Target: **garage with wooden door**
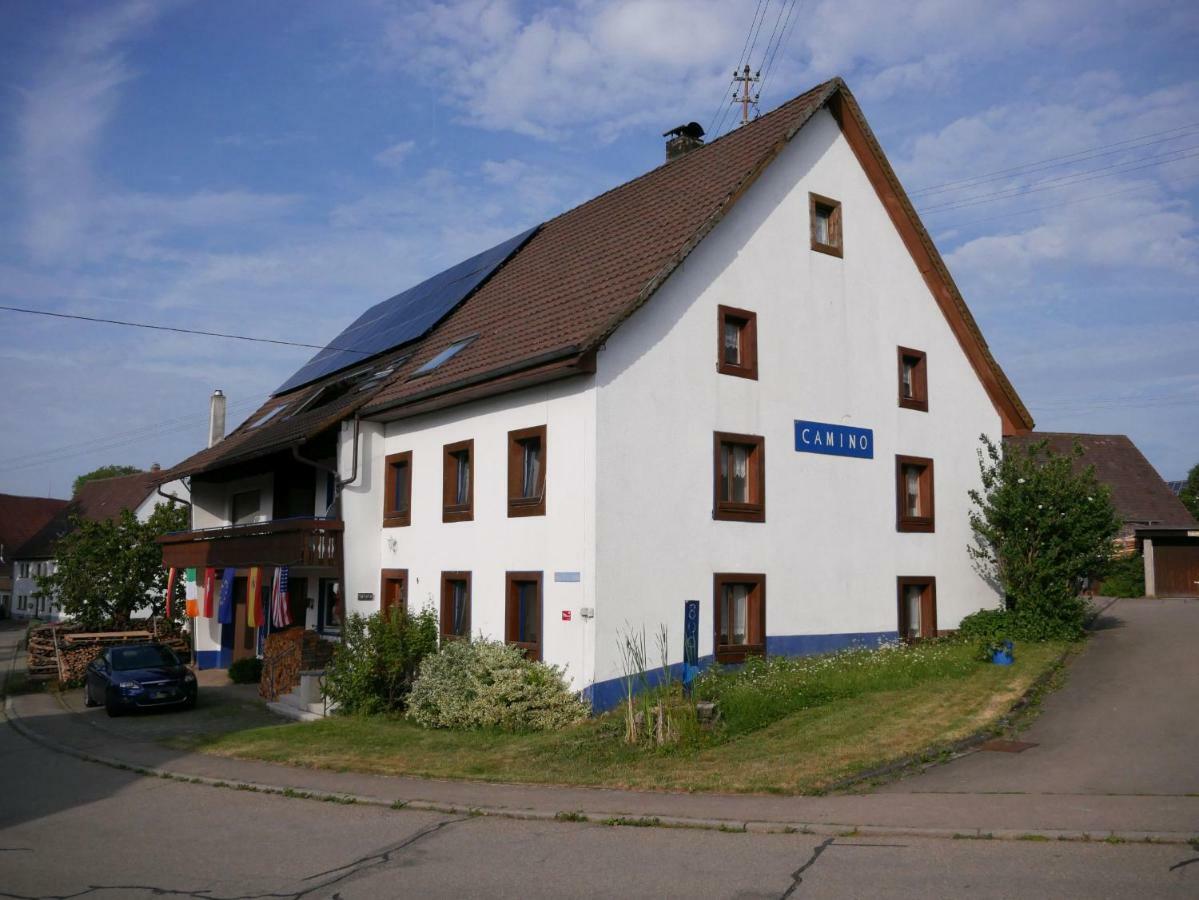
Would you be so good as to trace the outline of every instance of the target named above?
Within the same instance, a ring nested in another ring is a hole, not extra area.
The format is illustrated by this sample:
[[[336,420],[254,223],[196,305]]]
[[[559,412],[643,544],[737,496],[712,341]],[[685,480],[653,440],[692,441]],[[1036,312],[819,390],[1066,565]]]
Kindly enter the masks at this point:
[[[1199,530],[1176,529],[1139,532],[1138,537],[1142,542],[1145,562],[1147,595],[1157,597],[1199,597]]]

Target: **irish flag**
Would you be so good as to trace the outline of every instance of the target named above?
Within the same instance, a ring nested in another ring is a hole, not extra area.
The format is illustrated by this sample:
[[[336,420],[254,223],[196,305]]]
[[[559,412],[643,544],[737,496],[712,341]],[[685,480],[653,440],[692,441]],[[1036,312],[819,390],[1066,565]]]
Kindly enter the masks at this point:
[[[199,586],[197,582],[197,569],[193,567],[185,569],[185,594],[186,612],[187,616],[194,618],[199,615]]]

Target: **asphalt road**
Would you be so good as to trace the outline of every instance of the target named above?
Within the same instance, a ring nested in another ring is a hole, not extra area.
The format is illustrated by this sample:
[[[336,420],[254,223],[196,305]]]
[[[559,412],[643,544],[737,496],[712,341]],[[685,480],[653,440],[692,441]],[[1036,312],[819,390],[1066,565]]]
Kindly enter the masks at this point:
[[[1163,845],[767,835],[456,816],[296,799],[140,776],[49,751],[0,723],[0,898],[243,898],[554,897],[1029,897],[1199,897],[1199,847]],[[0,632],[0,658],[4,658],[11,633]]]

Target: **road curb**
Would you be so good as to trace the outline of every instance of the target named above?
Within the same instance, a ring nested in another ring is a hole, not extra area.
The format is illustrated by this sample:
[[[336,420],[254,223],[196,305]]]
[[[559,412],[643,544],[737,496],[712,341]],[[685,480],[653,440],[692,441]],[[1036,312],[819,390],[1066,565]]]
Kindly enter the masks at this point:
[[[1053,829],[952,829],[889,825],[701,818],[667,815],[624,815],[583,810],[549,810],[483,806],[422,800],[391,800],[375,796],[294,787],[189,774],[153,766],[144,766],[101,754],[90,753],[45,736],[25,724],[9,696],[4,698],[3,712],[6,720],[20,735],[47,748],[84,761],[143,776],[162,778],[179,782],[326,802],[367,805],[401,811],[408,810],[532,821],[574,822],[608,826],[680,828],[754,834],[802,834],[832,837],[886,836],[957,840],[1001,840],[1176,844],[1194,844],[1199,835],[1181,832],[1155,831],[1088,831]]]

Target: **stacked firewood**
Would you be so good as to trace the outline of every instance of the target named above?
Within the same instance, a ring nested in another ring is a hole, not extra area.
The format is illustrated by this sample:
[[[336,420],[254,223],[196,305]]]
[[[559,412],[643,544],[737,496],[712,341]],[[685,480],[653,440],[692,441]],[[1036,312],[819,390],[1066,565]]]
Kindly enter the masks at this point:
[[[30,678],[36,680],[58,680],[65,685],[83,681],[87,666],[109,645],[155,641],[170,647],[184,660],[190,660],[190,649],[187,637],[169,623],[156,619],[131,623],[133,629],[122,631],[86,631],[77,623],[44,624],[32,627],[28,634],[28,670]]]
[[[269,701],[277,700],[280,695],[287,693],[300,684],[300,673],[304,671],[324,669],[332,657],[335,644],[322,639],[313,631],[296,627],[268,635],[264,644],[262,672],[259,691],[261,696]]]

